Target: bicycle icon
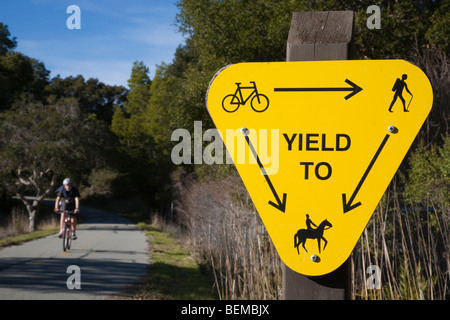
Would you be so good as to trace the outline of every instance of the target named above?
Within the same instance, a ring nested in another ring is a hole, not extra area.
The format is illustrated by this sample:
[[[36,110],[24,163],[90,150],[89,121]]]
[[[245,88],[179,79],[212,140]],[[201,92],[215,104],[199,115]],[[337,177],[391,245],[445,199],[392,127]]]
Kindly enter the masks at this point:
[[[256,112],[260,113],[265,111],[269,106],[269,100],[267,96],[263,94],[258,93],[256,85],[254,81],[249,82],[254,85],[250,86],[241,86],[241,83],[235,83],[237,88],[234,94],[230,94],[225,96],[222,102],[222,106],[225,111],[229,113],[232,113],[238,110],[241,105],[245,105],[251,97],[250,104],[252,109]],[[244,99],[242,92],[243,89],[252,89],[252,92]]]

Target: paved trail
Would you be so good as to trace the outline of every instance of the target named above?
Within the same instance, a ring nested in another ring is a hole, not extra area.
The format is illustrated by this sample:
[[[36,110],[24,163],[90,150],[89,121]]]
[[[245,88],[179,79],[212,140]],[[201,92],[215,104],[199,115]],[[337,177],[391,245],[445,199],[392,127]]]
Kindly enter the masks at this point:
[[[147,272],[149,263],[148,243],[144,234],[129,220],[110,213],[86,208],[82,208],[82,213],[88,220],[78,226],[77,233],[78,239],[73,241],[71,251],[63,252],[61,239],[54,235],[20,245],[0,249],[0,299],[108,299],[113,297],[131,283],[137,280]],[[67,268],[72,265],[78,266],[80,271],[81,289],[68,289],[67,283],[68,277],[74,278],[73,271],[67,274]]]

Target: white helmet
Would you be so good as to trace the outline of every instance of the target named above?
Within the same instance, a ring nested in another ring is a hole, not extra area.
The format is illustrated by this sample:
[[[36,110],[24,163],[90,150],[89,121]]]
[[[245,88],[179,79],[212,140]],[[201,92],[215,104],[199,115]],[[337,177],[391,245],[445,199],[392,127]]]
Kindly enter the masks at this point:
[[[63,185],[71,185],[73,182],[71,178],[65,178],[63,182]]]

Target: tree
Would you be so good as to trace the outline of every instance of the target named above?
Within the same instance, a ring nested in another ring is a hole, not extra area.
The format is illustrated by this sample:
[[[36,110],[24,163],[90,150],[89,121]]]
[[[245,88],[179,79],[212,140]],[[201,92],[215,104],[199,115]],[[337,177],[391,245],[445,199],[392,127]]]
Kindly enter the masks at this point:
[[[43,101],[44,97],[44,89],[48,84],[50,71],[48,71],[43,63],[35,59],[29,57],[19,52],[12,50],[18,45],[15,37],[11,38],[8,26],[0,22],[0,111],[9,109],[14,101],[18,99],[22,95],[32,95],[36,99]]]
[[[249,1],[236,1],[182,0],[177,4],[180,10],[177,19],[180,31],[186,34],[201,50],[201,57],[204,53],[209,56],[222,57],[227,64],[245,61],[280,61],[285,60],[286,44],[292,12],[291,1],[273,1],[269,0]]]
[[[92,78],[85,80],[83,76],[79,75],[75,77],[70,76],[65,78],[56,77],[52,79],[46,90],[46,94],[48,97],[48,102],[51,103],[65,97],[74,97],[78,102],[82,112],[89,114],[94,114],[98,119],[110,124],[115,109],[122,107],[127,92],[126,88],[119,86],[112,86],[106,85],[97,79]]]
[[[178,90],[185,99],[178,107],[187,123],[193,119],[208,122],[209,118],[204,107],[204,98],[209,81],[220,68],[232,63],[259,61],[284,61],[286,44],[292,13],[298,11],[322,11],[351,10],[355,12],[353,59],[405,59],[420,66],[427,73],[435,88],[439,88],[432,111],[428,127],[448,128],[447,112],[448,108],[447,90],[448,48],[448,31],[450,31],[450,0],[409,0],[395,1],[385,0],[377,3],[381,9],[381,30],[367,29],[366,22],[369,16],[366,10],[371,3],[358,0],[326,0],[316,1],[294,0],[249,0],[245,1],[233,0],[218,1],[200,0],[180,0],[177,4],[179,8],[177,19],[179,30],[187,36],[186,52],[181,56],[176,56],[173,64],[180,71],[179,59],[193,52],[197,59],[183,64]],[[442,129],[427,133],[427,136],[438,137],[444,133]],[[433,66],[428,64],[433,60]]]
[[[209,83],[218,70],[231,63],[259,61],[284,61],[286,54],[286,43],[293,11],[355,10],[355,59],[394,58],[413,59],[417,54],[418,49],[446,44],[447,39],[440,26],[448,26],[446,4],[450,0],[429,0],[381,1],[379,5],[382,11],[382,30],[369,30],[366,25],[368,3],[360,0],[326,0],[316,1],[294,0],[227,0],[221,1],[199,0],[179,0],[178,4],[177,25],[186,37],[185,44],[177,49],[172,63],[158,66],[155,76],[151,82],[148,77],[148,70],[143,63],[135,62],[131,73],[130,90],[122,109],[117,108],[112,121],[112,129],[121,140],[121,150],[135,160],[133,170],[147,173],[153,177],[158,176],[159,181],[169,181],[170,170],[160,170],[151,168],[165,166],[173,144],[170,138],[172,131],[178,128],[192,129],[195,121],[202,121],[205,130],[214,126],[205,107],[205,98]],[[437,17],[439,21],[432,21],[430,17]],[[439,112],[435,119],[443,118]],[[429,30],[441,30],[438,33]],[[432,110],[440,110],[435,106]]]
[[[17,45],[16,37],[11,38],[10,31],[9,33],[8,26],[0,22],[0,56],[4,55],[10,50],[14,49]]]
[[[48,84],[50,71],[47,70],[42,62],[24,55],[18,52],[10,51],[5,55],[0,57],[0,111],[9,109],[14,102],[24,95],[32,96],[38,100],[43,101],[45,94],[44,89]]]
[[[130,90],[126,97],[127,101],[124,103],[123,108],[116,108],[113,116],[111,129],[120,139],[122,144],[125,148],[127,153],[133,158],[136,159],[146,154],[151,147],[144,114],[145,114],[147,104],[150,97],[150,90],[151,82],[148,75],[148,68],[141,62],[136,61],[133,66],[130,79],[128,81]]]
[[[128,165],[124,169],[132,178],[135,189],[148,190],[158,184],[153,175],[160,169],[156,166],[156,156],[154,140],[149,131],[148,119],[146,115],[147,105],[151,95],[150,88],[152,84],[148,75],[149,70],[143,62],[135,61],[133,66],[130,78],[128,82],[130,89],[126,97],[127,101],[123,103],[123,108],[116,108],[113,116],[111,128],[112,132],[116,134],[120,141],[119,149],[123,156],[128,158]]]
[[[148,74],[149,70],[142,61],[134,61],[131,74],[129,81],[128,79],[128,84],[130,88],[130,92],[127,96],[127,102],[124,107],[129,114],[139,114],[143,113],[146,107],[148,100],[150,97],[150,91],[151,81]]]
[[[75,99],[69,98],[52,105],[45,105],[40,102],[23,100],[15,104],[11,109],[0,114],[0,168],[1,182],[6,190],[20,198],[26,207],[29,215],[29,230],[33,232],[35,225],[35,218],[42,200],[52,192],[58,179],[70,173],[78,173],[98,165],[99,151],[105,140],[105,129],[99,121],[82,113]]]

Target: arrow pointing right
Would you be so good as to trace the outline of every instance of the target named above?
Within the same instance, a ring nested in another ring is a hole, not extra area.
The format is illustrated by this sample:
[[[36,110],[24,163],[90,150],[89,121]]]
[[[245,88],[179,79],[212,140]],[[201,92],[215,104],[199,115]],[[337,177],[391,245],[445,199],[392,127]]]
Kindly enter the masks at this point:
[[[347,79],[344,81],[352,87],[338,87],[312,88],[274,88],[275,93],[276,92],[309,92],[307,91],[314,92],[326,92],[331,91],[329,92],[338,91],[351,91],[351,93],[346,96],[345,95],[345,100],[347,100],[356,94],[363,90],[363,89],[351,81]]]
[[[344,214],[360,206],[362,202],[358,202],[354,204],[353,203],[353,202],[356,196],[368,175],[371,169],[375,163],[378,157],[388,140],[390,136],[391,135],[387,134],[386,135],[383,140],[367,168],[359,182],[356,188],[352,194],[348,202],[346,200],[347,198],[345,193],[342,194],[343,208],[343,212]]]

